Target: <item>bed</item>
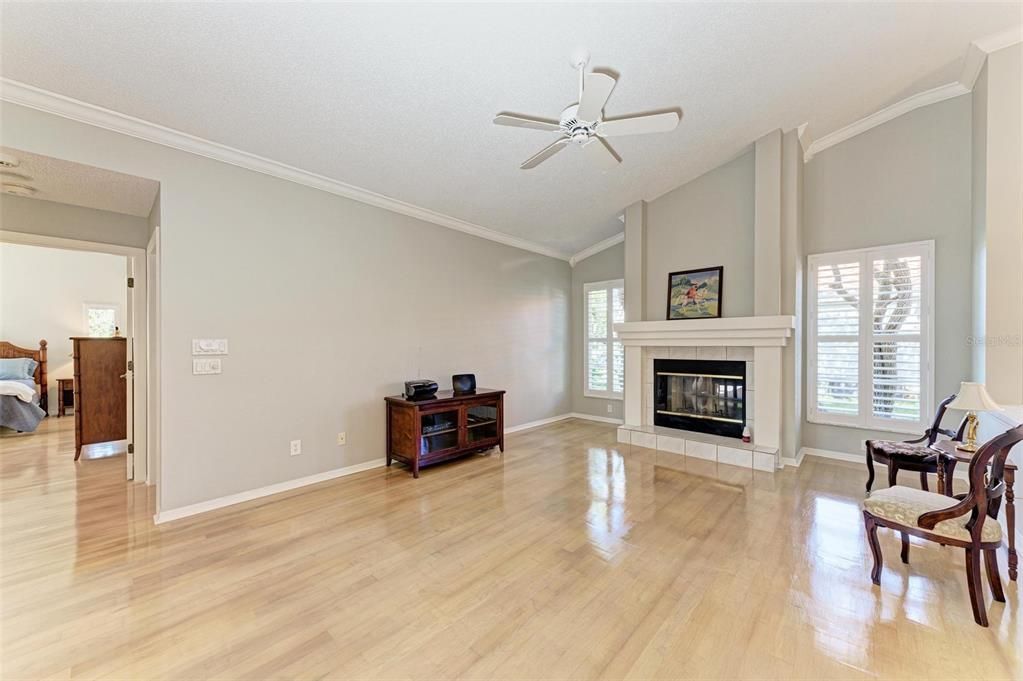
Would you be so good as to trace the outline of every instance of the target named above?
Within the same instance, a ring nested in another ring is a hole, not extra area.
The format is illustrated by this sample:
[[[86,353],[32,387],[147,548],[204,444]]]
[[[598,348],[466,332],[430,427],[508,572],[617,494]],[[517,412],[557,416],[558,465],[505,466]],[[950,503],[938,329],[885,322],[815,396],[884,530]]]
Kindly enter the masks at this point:
[[[14,378],[0,380],[0,426],[23,432],[34,432],[47,413],[48,400],[47,387],[47,342],[41,339],[38,349],[23,348],[6,341],[0,341],[0,359],[30,359],[37,362],[32,377]]]

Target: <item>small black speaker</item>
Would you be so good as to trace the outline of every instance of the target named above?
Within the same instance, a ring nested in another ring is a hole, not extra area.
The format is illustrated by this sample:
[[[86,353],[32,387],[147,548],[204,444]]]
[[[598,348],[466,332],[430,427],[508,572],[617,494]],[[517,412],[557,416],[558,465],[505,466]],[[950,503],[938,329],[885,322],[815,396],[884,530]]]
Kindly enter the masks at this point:
[[[458,393],[473,393],[476,389],[476,382],[474,374],[460,374],[452,376],[452,380],[453,392]]]

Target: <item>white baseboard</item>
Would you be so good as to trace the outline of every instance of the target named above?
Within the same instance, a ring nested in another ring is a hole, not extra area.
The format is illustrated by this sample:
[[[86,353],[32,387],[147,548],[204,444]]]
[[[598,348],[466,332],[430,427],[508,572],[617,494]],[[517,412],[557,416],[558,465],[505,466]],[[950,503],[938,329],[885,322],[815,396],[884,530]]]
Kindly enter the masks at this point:
[[[800,450],[801,456],[814,456],[820,458],[859,464],[863,464],[865,469],[865,454],[857,454],[812,448],[804,448]],[[953,475],[954,478],[962,480],[968,480],[967,466],[963,465],[959,465],[956,469]],[[881,466],[885,464],[875,464]]]
[[[813,456],[819,458],[855,463],[865,463],[865,455],[842,452],[831,450],[803,447],[799,450],[798,461],[801,463],[806,456]]]
[[[567,413],[547,418],[524,423],[509,427],[505,427],[504,432],[506,435],[529,429],[546,425],[567,419],[571,417],[571,413]]]
[[[799,448],[795,457],[782,457],[781,461],[782,467],[799,467],[802,463],[807,453],[806,448]]]
[[[384,466],[386,461],[381,459],[330,470],[324,472],[226,496],[177,508],[158,512],[154,517],[154,524],[161,524],[211,511],[217,509],[260,498],[265,497],[306,486]]]
[[[161,524],[207,512],[228,506],[272,495],[329,480],[384,466],[385,460],[377,460],[331,470],[316,474],[226,496],[186,506],[159,512],[154,517],[154,524]],[[621,424],[621,420],[578,413],[567,413],[506,428],[505,435],[557,422],[571,418],[577,418],[608,423]]]
[[[582,413],[574,412],[570,412],[551,417],[504,428],[505,435],[554,423],[567,419],[574,418],[604,423],[619,425],[623,424],[624,420],[608,417],[598,416]]]
[[[617,418],[593,415],[584,413],[573,412],[567,415],[571,418],[575,418],[592,421],[611,424],[620,425],[624,424],[624,420]]]

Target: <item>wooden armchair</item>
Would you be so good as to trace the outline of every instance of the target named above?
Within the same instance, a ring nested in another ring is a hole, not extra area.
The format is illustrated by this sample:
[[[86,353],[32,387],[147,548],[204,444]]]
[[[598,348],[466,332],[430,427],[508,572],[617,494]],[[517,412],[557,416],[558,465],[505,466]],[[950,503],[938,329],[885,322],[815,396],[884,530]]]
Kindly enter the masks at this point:
[[[956,440],[961,440],[965,421],[960,426],[957,432],[941,428],[941,423],[949,404],[958,396],[954,393],[940,402],[932,424],[920,438],[906,441],[870,440],[866,441],[866,460],[868,471],[868,479],[866,483],[866,492],[869,497],[875,477],[874,462],[885,464],[888,469],[888,480],[890,488],[897,484],[897,475],[900,470],[919,471],[921,486],[924,491],[929,490],[927,477],[928,473],[937,473],[938,455],[930,448],[941,434]]]
[[[948,545],[964,548],[968,587],[975,621],[982,626],[988,626],[980,573],[980,558],[983,551],[988,579],[994,600],[1005,603],[998,567],[996,550],[1002,546],[1002,529],[996,518],[1005,489],[1003,478],[1006,459],[1011,448],[1023,440],[1023,424],[1007,431],[984,444],[973,457],[969,467],[970,492],[953,498],[908,487],[896,486],[880,490],[865,500],[863,512],[866,532],[874,561],[871,577],[874,584],[879,584],[883,561],[877,537],[877,527],[886,527],[900,532],[902,545],[901,559],[905,563],[909,562],[909,535]]]

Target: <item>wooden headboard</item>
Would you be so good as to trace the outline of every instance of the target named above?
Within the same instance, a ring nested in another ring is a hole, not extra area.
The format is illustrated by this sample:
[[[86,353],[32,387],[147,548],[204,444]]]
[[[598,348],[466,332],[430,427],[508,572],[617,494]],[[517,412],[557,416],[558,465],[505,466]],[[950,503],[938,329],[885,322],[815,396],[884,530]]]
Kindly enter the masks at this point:
[[[34,377],[35,381],[39,386],[40,394],[40,406],[44,411],[48,409],[47,388],[47,340],[40,340],[38,349],[33,350],[20,347],[6,341],[0,341],[0,359],[19,358],[32,358],[38,363]]]

